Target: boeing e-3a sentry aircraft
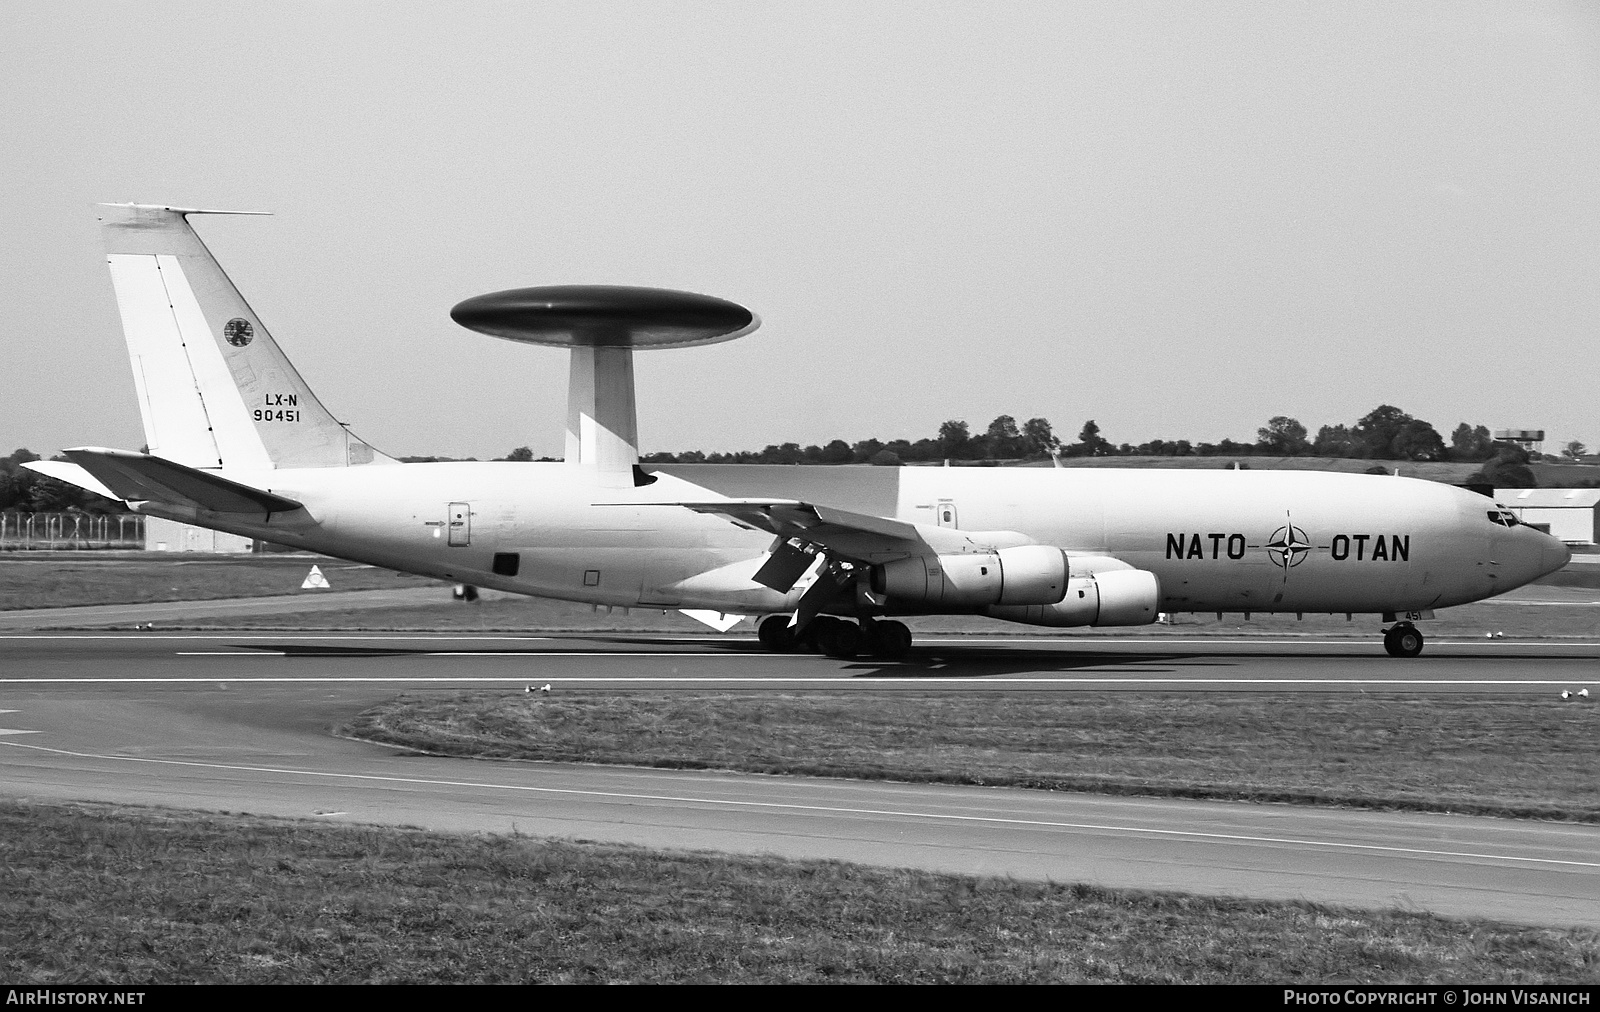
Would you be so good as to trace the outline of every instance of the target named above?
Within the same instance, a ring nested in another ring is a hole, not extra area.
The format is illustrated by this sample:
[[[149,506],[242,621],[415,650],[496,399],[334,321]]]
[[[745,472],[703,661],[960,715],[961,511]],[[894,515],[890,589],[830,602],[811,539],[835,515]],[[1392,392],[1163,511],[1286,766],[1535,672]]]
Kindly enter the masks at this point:
[[[451,315],[468,328],[512,340],[571,349],[565,462],[399,463],[353,435],[316,398],[188,223],[193,208],[99,204],[105,246],[134,374],[148,452],[82,447],[31,468],[126,503],[137,512],[454,582],[609,607],[679,609],[723,629],[742,616],[761,616],[759,639],[774,651],[814,646],[832,655],[904,656],[913,636],[898,616],[961,613],[1049,627],[1139,625],[1164,612],[1305,612],[1381,615],[1389,654],[1415,657],[1424,643],[1413,622],[1436,609],[1491,597],[1564,566],[1570,553],[1559,541],[1518,523],[1511,511],[1481,496],[1438,483],[1397,477],[1289,471],[710,465],[639,466],[632,363],[633,351],[727,341],[757,328],[756,316],[729,301],[665,290],[590,286],[521,289],[467,299]]]

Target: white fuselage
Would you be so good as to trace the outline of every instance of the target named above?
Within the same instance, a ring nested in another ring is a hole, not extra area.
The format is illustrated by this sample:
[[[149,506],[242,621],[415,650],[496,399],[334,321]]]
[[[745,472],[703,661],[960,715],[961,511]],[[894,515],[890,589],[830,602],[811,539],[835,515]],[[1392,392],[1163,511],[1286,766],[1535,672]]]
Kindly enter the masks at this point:
[[[226,477],[302,502],[304,511],[251,519],[150,506],[153,513],[405,572],[524,594],[622,607],[698,608],[750,614],[791,610],[805,584],[782,595],[750,580],[774,538],[720,517],[651,502],[739,496],[738,484],[757,484],[770,495],[800,498],[965,532],[1010,531],[1066,550],[1076,573],[1119,562],[1157,574],[1163,611],[1416,612],[1479,600],[1516,587],[1564,565],[1569,553],[1559,542],[1535,530],[1492,522],[1493,501],[1458,488],[1407,478],[1292,471],[901,467],[667,466],[652,485],[616,487],[573,465],[506,462],[467,462],[222,472]],[[515,575],[496,572],[496,556],[516,556]]]

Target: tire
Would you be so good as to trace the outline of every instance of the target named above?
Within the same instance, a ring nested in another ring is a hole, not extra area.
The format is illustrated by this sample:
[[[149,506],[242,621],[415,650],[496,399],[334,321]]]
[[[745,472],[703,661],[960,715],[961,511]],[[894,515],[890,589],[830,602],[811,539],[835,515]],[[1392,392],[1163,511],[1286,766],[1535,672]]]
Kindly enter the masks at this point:
[[[1412,658],[1421,654],[1424,644],[1424,636],[1413,626],[1406,626],[1398,627],[1395,631],[1396,657]]]
[[[829,633],[823,647],[824,651],[828,656],[844,659],[854,658],[860,651],[864,640],[861,628],[853,622],[834,620],[830,625]]]
[[[763,620],[758,628],[758,638],[763,646],[771,652],[792,652],[795,648],[795,639],[789,626],[790,618],[785,615],[774,615]]]
[[[1386,652],[1391,656],[1399,658],[1414,658],[1422,652],[1425,640],[1420,631],[1410,624],[1394,626],[1384,634],[1384,644]]]
[[[820,616],[814,619],[800,638],[803,648],[811,652],[819,652],[825,654],[832,654],[836,620],[825,616]]]
[[[872,641],[872,651],[875,656],[886,659],[901,659],[910,651],[913,638],[910,629],[903,623],[891,620],[874,623],[874,633]]]

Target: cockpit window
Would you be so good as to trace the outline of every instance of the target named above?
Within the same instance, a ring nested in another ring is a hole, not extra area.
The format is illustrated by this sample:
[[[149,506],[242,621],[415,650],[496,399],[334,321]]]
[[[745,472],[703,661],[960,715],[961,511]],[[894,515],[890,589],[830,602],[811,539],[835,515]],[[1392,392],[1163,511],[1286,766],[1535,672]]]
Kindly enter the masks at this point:
[[[1487,511],[1487,516],[1490,521],[1496,524],[1510,528],[1518,526],[1519,521],[1514,513],[1510,510],[1502,508]]]

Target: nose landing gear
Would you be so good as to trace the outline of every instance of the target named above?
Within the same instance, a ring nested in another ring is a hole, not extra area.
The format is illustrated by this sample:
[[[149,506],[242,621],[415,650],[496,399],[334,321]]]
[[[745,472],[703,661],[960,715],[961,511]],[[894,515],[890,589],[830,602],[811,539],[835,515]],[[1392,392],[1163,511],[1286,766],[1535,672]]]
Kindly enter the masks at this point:
[[[1409,658],[1418,656],[1422,651],[1425,638],[1410,621],[1401,621],[1384,632],[1384,648],[1390,656]]]

